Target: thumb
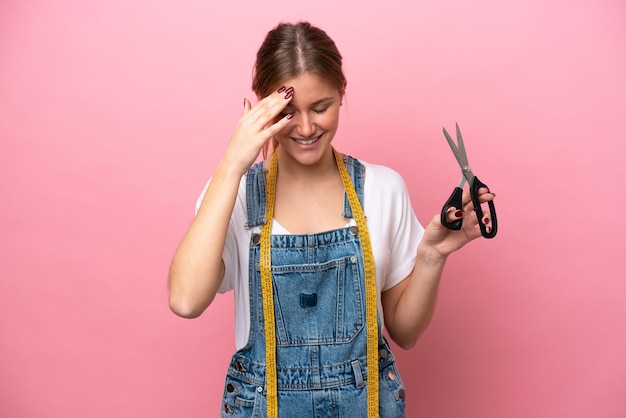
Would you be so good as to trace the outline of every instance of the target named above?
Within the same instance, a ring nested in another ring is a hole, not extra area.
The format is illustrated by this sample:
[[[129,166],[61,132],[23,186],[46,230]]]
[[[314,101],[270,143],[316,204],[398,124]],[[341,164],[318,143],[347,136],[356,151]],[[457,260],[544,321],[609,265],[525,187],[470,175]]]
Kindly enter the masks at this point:
[[[243,115],[244,115],[251,109],[251,105],[247,98],[244,98],[244,108]]]

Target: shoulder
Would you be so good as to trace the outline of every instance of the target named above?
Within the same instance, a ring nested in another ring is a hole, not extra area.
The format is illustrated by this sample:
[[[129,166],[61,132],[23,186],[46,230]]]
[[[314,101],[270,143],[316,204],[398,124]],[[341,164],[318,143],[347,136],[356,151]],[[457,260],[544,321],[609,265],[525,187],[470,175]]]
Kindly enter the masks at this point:
[[[382,193],[402,193],[406,192],[406,184],[403,177],[398,172],[391,168],[386,166],[370,163],[366,161],[359,160],[365,169],[365,186],[369,189],[371,188]]]

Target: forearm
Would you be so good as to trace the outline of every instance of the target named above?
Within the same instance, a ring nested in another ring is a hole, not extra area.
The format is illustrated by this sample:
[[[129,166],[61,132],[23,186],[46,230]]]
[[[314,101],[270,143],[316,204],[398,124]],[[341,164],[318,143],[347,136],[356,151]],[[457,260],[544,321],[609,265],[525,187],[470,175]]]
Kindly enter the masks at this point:
[[[417,252],[416,264],[413,271],[409,277],[398,285],[398,289],[394,288],[384,293],[393,292],[388,295],[383,294],[383,302],[387,297],[388,301],[395,298],[394,303],[387,303],[385,309],[385,325],[392,339],[403,348],[408,349],[414,346],[419,337],[429,324],[433,316],[436,304],[440,280],[447,259],[425,245],[421,244]],[[390,312],[386,312],[389,307]]]
[[[173,312],[181,316],[191,318],[199,316],[212,302],[223,279],[224,269],[222,258],[229,223],[236,198],[241,177],[241,173],[229,169],[227,165],[221,163],[216,170],[208,187],[200,207],[195,217],[187,231],[173,258],[169,273],[169,304]]]

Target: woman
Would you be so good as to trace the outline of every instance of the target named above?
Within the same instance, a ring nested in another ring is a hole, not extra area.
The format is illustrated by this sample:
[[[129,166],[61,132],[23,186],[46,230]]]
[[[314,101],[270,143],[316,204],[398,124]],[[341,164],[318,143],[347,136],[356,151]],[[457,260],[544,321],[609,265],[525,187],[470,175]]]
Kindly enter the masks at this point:
[[[450,210],[448,220],[468,218],[459,232],[444,228],[437,214],[424,230],[416,218],[403,180],[395,171],[338,153],[331,145],[339,123],[339,113],[346,87],[341,55],[326,33],[304,21],[297,24],[281,24],[269,32],[257,55],[252,88],[259,101],[254,107],[244,98],[244,111],[227,148],[197,205],[197,213],[172,261],[169,278],[171,310],[182,317],[197,317],[210,305],[217,292],[235,291],[236,350],[228,369],[221,412],[222,416],[297,416],[404,417],[404,389],[390,349],[382,335],[381,321],[392,339],[403,349],[412,348],[432,317],[441,275],[447,256],[480,235],[469,196],[464,195],[464,207]],[[492,200],[495,195],[481,189],[481,202]],[[265,157],[272,148],[271,158],[253,165],[262,150]]]

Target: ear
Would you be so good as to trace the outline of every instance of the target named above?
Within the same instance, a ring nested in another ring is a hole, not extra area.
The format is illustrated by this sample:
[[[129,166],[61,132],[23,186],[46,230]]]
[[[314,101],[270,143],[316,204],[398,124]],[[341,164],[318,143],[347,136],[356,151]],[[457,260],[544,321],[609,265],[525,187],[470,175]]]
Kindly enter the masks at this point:
[[[343,87],[341,92],[340,107],[343,103],[343,101],[344,99],[347,86],[347,80],[345,80],[343,84]]]

